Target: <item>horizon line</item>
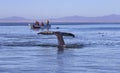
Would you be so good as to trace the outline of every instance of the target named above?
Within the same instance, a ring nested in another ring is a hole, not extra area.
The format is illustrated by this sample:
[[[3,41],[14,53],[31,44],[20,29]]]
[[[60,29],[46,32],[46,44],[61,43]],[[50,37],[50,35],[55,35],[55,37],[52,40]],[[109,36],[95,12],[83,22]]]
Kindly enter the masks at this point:
[[[92,16],[88,16],[76,15],[63,16],[58,17],[54,17],[44,18],[40,18],[43,19],[54,19],[58,18],[71,17],[98,17],[111,16],[115,16],[120,15],[120,14],[106,14],[108,15],[104,15]],[[15,17],[15,18],[19,17],[19,18],[32,19],[39,19],[37,18],[31,18],[33,17],[30,18],[22,16],[9,16],[7,17],[0,17],[0,19],[9,18]]]

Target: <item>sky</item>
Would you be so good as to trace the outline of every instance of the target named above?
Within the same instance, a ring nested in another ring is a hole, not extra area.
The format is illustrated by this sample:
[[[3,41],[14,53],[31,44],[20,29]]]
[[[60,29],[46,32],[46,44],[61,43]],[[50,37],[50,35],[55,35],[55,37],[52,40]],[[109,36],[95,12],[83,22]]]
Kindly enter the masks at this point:
[[[19,16],[27,18],[36,19],[41,19],[52,18],[56,18],[68,16],[75,16],[73,15],[84,16],[91,17],[108,15],[113,14],[120,14],[120,0],[0,0],[0,18],[15,16]]]

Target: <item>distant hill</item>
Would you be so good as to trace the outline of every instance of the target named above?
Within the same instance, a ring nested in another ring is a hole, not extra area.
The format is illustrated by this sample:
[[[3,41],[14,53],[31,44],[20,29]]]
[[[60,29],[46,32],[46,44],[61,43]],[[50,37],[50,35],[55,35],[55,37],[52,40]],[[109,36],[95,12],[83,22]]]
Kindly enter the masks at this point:
[[[26,18],[22,17],[12,16],[14,17],[9,17],[1,19],[3,20],[28,20]]]
[[[87,23],[120,23],[120,15],[111,14],[113,15],[101,16],[95,17],[91,17],[77,16],[70,16],[58,18],[52,19],[54,18],[50,19],[50,22],[74,22]],[[1,17],[0,22],[35,22],[35,19],[27,19],[23,17],[20,17],[14,16],[12,17],[2,18]]]
[[[27,19],[23,17],[14,16],[12,17],[1,18],[0,21],[1,22],[33,22],[33,20],[31,19]]]
[[[117,15],[113,14],[111,15],[103,16],[95,17],[91,17],[77,16],[71,16],[59,18],[55,19],[51,19],[51,21],[56,22],[75,22],[88,23],[120,23],[120,15]]]

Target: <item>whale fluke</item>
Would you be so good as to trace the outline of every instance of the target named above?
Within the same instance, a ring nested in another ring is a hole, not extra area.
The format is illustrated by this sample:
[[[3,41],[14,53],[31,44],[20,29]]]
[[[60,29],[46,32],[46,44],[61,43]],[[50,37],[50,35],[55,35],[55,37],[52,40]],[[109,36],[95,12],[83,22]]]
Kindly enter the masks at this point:
[[[59,47],[58,45],[58,49],[59,48],[58,50],[64,50],[62,49],[65,48],[65,46],[66,46],[64,41],[63,36],[70,36],[75,37],[75,35],[71,33],[64,32],[54,31],[43,31],[45,32],[40,32],[37,34],[48,35],[56,35],[57,37]]]
[[[48,35],[52,35],[61,34],[63,36],[70,36],[75,37],[75,35],[71,33],[61,32],[57,31],[53,32],[55,31],[45,31],[43,32],[39,32],[38,34]]]

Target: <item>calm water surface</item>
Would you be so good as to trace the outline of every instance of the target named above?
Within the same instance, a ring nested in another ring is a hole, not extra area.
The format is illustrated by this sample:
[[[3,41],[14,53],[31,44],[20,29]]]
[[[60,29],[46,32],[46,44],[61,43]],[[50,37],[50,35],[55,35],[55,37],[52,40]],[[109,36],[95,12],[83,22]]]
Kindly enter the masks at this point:
[[[28,24],[26,23],[22,26],[20,26],[20,22],[18,26],[12,25],[14,26],[9,26],[10,23],[5,24],[1,23],[0,26],[0,73],[119,73],[120,71],[120,24],[91,24],[67,23],[62,23],[62,25],[59,24],[61,23],[53,23],[51,31],[58,31],[69,32],[74,33],[76,37],[75,38],[69,37],[64,37],[66,45],[74,45],[78,46],[76,47],[65,48],[64,52],[60,52],[56,50],[59,49],[56,47],[57,43],[57,41],[56,36],[53,35],[49,36],[41,35],[37,35],[38,31],[32,31],[28,26],[24,26]],[[56,27],[60,27],[57,30]],[[79,45],[84,45],[82,46]]]

